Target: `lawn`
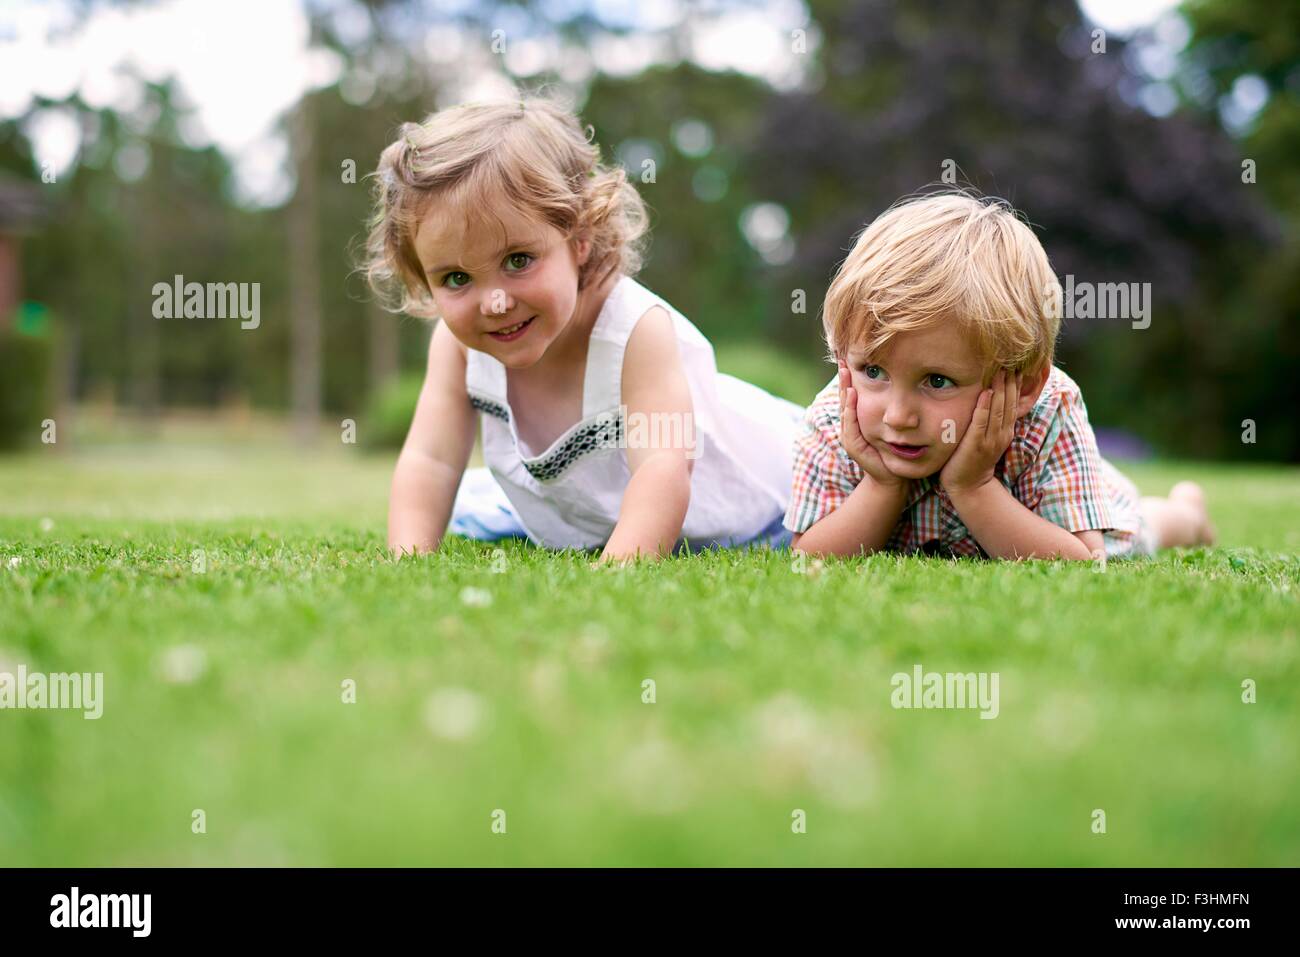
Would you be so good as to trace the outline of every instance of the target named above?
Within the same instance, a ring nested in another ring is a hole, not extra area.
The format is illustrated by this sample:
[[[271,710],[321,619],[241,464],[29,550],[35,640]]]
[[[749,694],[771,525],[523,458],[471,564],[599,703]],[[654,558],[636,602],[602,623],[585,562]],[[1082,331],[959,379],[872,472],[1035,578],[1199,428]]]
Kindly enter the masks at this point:
[[[621,570],[592,569],[586,556],[450,541],[441,554],[393,563],[384,552],[383,525],[390,461],[350,450],[300,457],[271,442],[215,447],[170,443],[26,454],[0,463],[0,670],[103,672],[103,711],[0,710],[0,865],[1295,865],[1300,863],[1300,613],[1300,470],[1257,467],[1146,465],[1127,469],[1145,491],[1165,491],[1174,479],[1193,475],[1205,485],[1223,545],[1132,564],[976,563],[883,556],[795,567],[788,552],[716,553]],[[993,721],[970,709],[894,709],[891,676],[923,670],[998,674],[1000,703]],[[1257,702],[1243,703],[1243,680],[1255,681]]]

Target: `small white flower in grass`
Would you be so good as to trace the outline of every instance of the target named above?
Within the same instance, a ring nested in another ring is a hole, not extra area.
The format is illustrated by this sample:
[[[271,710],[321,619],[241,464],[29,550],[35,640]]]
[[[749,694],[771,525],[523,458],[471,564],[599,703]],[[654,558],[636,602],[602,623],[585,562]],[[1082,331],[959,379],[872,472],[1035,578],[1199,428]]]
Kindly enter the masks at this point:
[[[185,685],[192,684],[200,678],[206,669],[206,654],[202,648],[192,645],[179,645],[168,649],[163,653],[161,661],[161,670],[164,678],[168,683]]]
[[[864,806],[874,798],[877,776],[875,763],[860,741],[842,730],[820,737],[806,756],[808,780],[824,799],[835,806],[846,809]]]
[[[1094,731],[1095,721],[1095,709],[1085,696],[1075,693],[1061,693],[1046,700],[1033,716],[1033,725],[1044,744],[1052,750],[1067,754],[1078,750],[1087,744]]]
[[[460,597],[462,604],[472,607],[488,607],[492,604],[493,598],[492,593],[485,589],[468,586],[461,590]]]
[[[789,692],[781,692],[755,709],[754,718],[760,736],[765,744],[772,748],[797,750],[809,746],[819,731],[816,715],[803,700]]]
[[[634,745],[624,754],[618,768],[617,783],[626,802],[638,811],[651,814],[670,814],[684,810],[690,805],[695,789],[694,775],[678,748],[668,741],[656,736],[652,736]]]
[[[597,667],[604,663],[610,652],[610,641],[608,633],[604,627],[595,623],[588,623],[572,645],[572,655],[575,661],[589,667]]]
[[[565,682],[565,670],[559,662],[547,659],[535,664],[527,676],[527,684],[532,694],[539,704],[546,705],[556,701],[562,694]]]
[[[11,568],[15,568],[21,564],[23,560],[21,556],[13,556],[8,559],[7,565]]]
[[[448,687],[439,689],[430,696],[425,705],[425,723],[434,735],[445,740],[458,741],[466,740],[473,735],[482,723],[486,708],[482,698],[474,692],[463,688]]]
[[[877,776],[875,763],[863,742],[845,725],[815,712],[809,704],[787,690],[767,700],[754,710],[752,720],[762,747],[759,773],[769,787],[779,789],[795,786],[802,781],[813,787],[823,799],[841,808],[861,807],[872,799]]]
[[[797,574],[803,575],[811,578],[815,578],[821,575],[825,569],[825,562],[819,558],[810,558],[805,552],[797,551],[791,563],[791,570]]]

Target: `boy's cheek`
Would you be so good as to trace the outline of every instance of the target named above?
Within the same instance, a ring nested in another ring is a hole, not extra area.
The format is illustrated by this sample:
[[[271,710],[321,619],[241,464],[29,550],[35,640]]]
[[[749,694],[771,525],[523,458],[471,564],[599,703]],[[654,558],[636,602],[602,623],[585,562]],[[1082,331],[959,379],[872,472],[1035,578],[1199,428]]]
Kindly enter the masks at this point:
[[[870,439],[878,433],[883,412],[869,394],[865,394],[861,386],[855,382],[858,397],[857,408],[859,426],[864,436]]]
[[[974,410],[973,405],[968,409],[953,410],[949,413],[945,413],[939,422],[936,432],[935,450],[937,462],[944,463],[955,453],[971,423]]]
[[[941,440],[935,444],[933,452],[933,457],[929,464],[933,466],[936,470],[942,468],[950,459],[957,449],[960,439],[960,434],[957,442],[951,443]]]

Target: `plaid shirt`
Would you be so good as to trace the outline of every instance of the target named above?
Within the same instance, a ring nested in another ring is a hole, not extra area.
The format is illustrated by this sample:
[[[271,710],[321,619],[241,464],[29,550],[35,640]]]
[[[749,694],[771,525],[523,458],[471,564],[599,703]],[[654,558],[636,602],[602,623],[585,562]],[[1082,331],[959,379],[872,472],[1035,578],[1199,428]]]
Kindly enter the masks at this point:
[[[1078,385],[1055,366],[1034,408],[1016,422],[1010,446],[995,467],[995,475],[1022,504],[1041,517],[1069,531],[1105,530],[1107,554],[1115,556],[1150,550],[1133,487],[1100,456]],[[865,475],[841,446],[838,383],[833,378],[809,406],[795,443],[792,494],[784,525],[796,534],[804,532],[843,503]],[[901,518],[885,547],[889,551],[954,556],[988,557],[960,519],[936,474],[914,482]]]

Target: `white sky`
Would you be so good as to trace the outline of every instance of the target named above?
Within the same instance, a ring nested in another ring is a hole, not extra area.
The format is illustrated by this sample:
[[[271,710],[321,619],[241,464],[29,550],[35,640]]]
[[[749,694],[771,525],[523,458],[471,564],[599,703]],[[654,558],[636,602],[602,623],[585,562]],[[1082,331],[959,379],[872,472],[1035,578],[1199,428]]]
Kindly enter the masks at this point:
[[[342,64],[329,54],[307,54],[308,23],[299,0],[167,0],[142,8],[97,7],[83,24],[64,3],[33,0],[0,0],[0,118],[24,114],[35,96],[61,100],[78,90],[91,106],[112,106],[130,112],[140,104],[139,91],[129,72],[156,81],[172,74],[196,111],[196,120],[181,130],[191,145],[215,143],[234,161],[240,196],[248,202],[273,204],[284,200],[292,186],[285,172],[287,148],[273,127],[306,89],[338,80]],[[786,88],[803,79],[806,60],[790,53],[790,30],[808,25],[802,0],[767,0],[763,10],[732,10],[714,15],[690,14],[691,58],[709,69],[740,69]],[[562,54],[553,39],[510,39],[506,63],[519,74],[543,64],[558,62],[567,81],[582,82],[594,68],[630,74],[668,55],[661,38],[651,31],[677,21],[682,0],[586,0],[607,22],[638,25],[646,32],[594,42],[589,56]],[[467,68],[481,43],[468,44],[447,24],[430,23],[423,45],[454,81],[446,96],[457,99],[503,87],[504,79],[485,57],[482,71]],[[61,171],[76,159],[81,133],[68,114],[49,109],[34,116],[25,129],[36,145],[37,159]],[[1080,0],[1081,8],[1093,22],[1121,36],[1152,22],[1175,6],[1174,0]],[[344,35],[365,27],[352,0],[331,0],[336,25]],[[121,176],[140,175],[145,158],[141,149],[116,164]],[[567,12],[583,0],[544,0],[541,8]],[[374,81],[353,76],[350,87],[363,102]],[[444,10],[463,0],[441,0]],[[818,39],[812,32],[807,45],[814,50]]]
[[[0,18],[0,117],[24,114],[35,95],[60,100],[79,90],[89,105],[131,111],[141,104],[140,91],[130,72],[155,82],[174,74],[183,93],[197,109],[197,121],[183,131],[193,146],[215,142],[235,160],[242,178],[251,178],[249,199],[278,200],[273,187],[285,152],[272,133],[273,122],[312,84],[331,82],[338,74],[338,64],[305,53],[309,27],[300,5],[292,0],[176,0],[145,8],[99,7],[79,26],[66,6],[58,3],[9,2]],[[28,132],[34,135],[39,161],[50,161],[58,171],[75,157],[79,132],[65,115],[38,115]],[[266,169],[268,156],[278,159]]]
[[[1126,37],[1137,29],[1149,25],[1179,5],[1178,0],[1078,0],[1079,8],[1089,20],[1106,30]]]

